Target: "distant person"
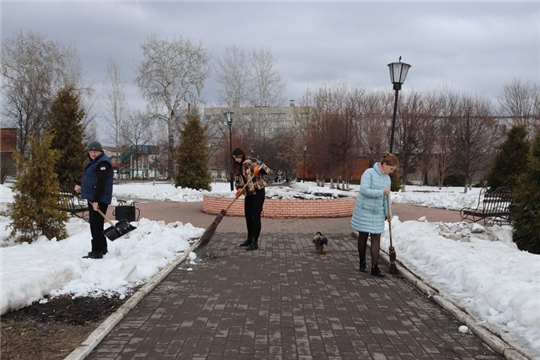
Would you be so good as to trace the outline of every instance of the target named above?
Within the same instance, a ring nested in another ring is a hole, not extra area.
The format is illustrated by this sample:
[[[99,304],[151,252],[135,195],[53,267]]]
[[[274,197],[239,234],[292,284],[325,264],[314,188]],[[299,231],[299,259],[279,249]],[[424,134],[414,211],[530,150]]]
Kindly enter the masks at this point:
[[[358,243],[359,262],[360,260],[359,271],[367,274],[366,256],[367,238],[371,236],[371,244],[370,248],[371,256],[371,275],[382,277],[386,276],[378,267],[380,247],[380,239],[381,235],[384,230],[384,220],[391,222],[392,216],[388,208],[386,197],[390,195],[391,181],[389,174],[395,171],[399,164],[398,160],[392,153],[386,153],[379,162],[376,162],[372,168],[366,170],[361,177],[360,190],[355,205],[351,221],[351,227],[359,232]]]
[[[104,234],[104,217],[97,212],[98,208],[105,215],[111,202],[113,189],[113,179],[114,173],[112,164],[110,159],[104,154],[102,146],[98,141],[92,141],[88,147],[88,161],[82,177],[75,187],[75,191],[81,193],[82,198],[88,200],[89,218],[90,228],[92,237],[91,244],[91,251],[83,258],[100,259],[108,252],[106,236]]]
[[[247,239],[239,246],[246,247],[246,251],[258,250],[258,241],[261,230],[261,217],[265,196],[265,190],[271,170],[262,162],[255,158],[246,158],[245,154],[240,148],[236,148],[233,152],[234,163],[235,183],[237,189],[236,196],[245,195],[244,203],[244,207],[247,229]],[[248,185],[242,190],[246,184]]]

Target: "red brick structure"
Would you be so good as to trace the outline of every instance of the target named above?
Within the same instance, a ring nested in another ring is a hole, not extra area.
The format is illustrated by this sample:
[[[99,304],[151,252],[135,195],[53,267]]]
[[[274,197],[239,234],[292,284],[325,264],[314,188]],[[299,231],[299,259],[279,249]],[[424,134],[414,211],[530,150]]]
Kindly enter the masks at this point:
[[[1,128],[0,131],[0,151],[3,152],[15,152],[16,150],[16,129],[14,128]]]
[[[321,199],[307,200],[295,199],[291,200],[287,199],[265,199],[262,216],[268,218],[327,218],[348,217],[352,215],[356,197],[345,197],[335,199]],[[223,209],[227,208],[233,199],[204,195],[202,212],[207,214],[216,215]],[[244,202],[243,198],[238,198],[227,212],[227,216],[244,216]]]
[[[16,150],[17,141],[16,130],[15,128],[1,128],[0,131],[0,182],[3,182],[6,176],[13,176],[16,174],[15,163],[13,156],[13,154]]]

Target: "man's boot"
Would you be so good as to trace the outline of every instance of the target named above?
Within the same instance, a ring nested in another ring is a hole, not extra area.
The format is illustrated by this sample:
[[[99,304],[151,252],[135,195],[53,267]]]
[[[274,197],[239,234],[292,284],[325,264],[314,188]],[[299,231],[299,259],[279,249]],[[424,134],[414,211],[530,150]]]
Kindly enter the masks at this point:
[[[258,240],[253,240],[253,242],[246,248],[246,252],[247,251],[257,250],[258,248],[258,243],[257,245]]]

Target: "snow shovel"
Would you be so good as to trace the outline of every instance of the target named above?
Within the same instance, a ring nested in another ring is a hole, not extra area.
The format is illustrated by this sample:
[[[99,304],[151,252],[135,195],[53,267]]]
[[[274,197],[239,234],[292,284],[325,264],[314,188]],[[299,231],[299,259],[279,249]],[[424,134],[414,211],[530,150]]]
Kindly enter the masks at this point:
[[[115,225],[112,222],[98,207],[97,211],[110,225],[110,227],[104,230],[104,234],[109,240],[113,241],[137,228],[133,226],[124,218]]]
[[[208,244],[216,230],[218,225],[226,214],[229,209],[233,204],[240,196],[236,196],[232,201],[226,208],[221,210],[212,223],[204,232],[200,239],[200,248]],[[247,186],[256,176],[252,176],[241,189],[244,190]]]
[[[396,274],[398,273],[396,263],[396,253],[392,243],[392,242],[391,221],[388,222],[389,226],[389,236],[390,244],[389,248],[390,272],[392,274]],[[391,213],[390,208],[390,197],[388,194],[387,199],[387,205],[389,212],[390,213]]]

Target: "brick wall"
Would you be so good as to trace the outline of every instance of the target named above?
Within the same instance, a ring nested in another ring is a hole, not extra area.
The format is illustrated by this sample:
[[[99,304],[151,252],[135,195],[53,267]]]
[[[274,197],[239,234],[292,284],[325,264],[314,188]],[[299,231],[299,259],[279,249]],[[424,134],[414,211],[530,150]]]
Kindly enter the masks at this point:
[[[3,152],[12,152],[16,151],[16,129],[14,128],[1,128],[0,131],[0,151]]]
[[[269,218],[311,218],[348,217],[352,215],[353,210],[356,198],[352,197],[343,197],[345,198],[329,199],[303,200],[265,199],[262,216]],[[207,214],[217,215],[221,210],[227,208],[233,200],[232,198],[223,198],[203,195],[203,212]],[[244,216],[244,202],[243,197],[236,200],[227,211],[227,216]]]

